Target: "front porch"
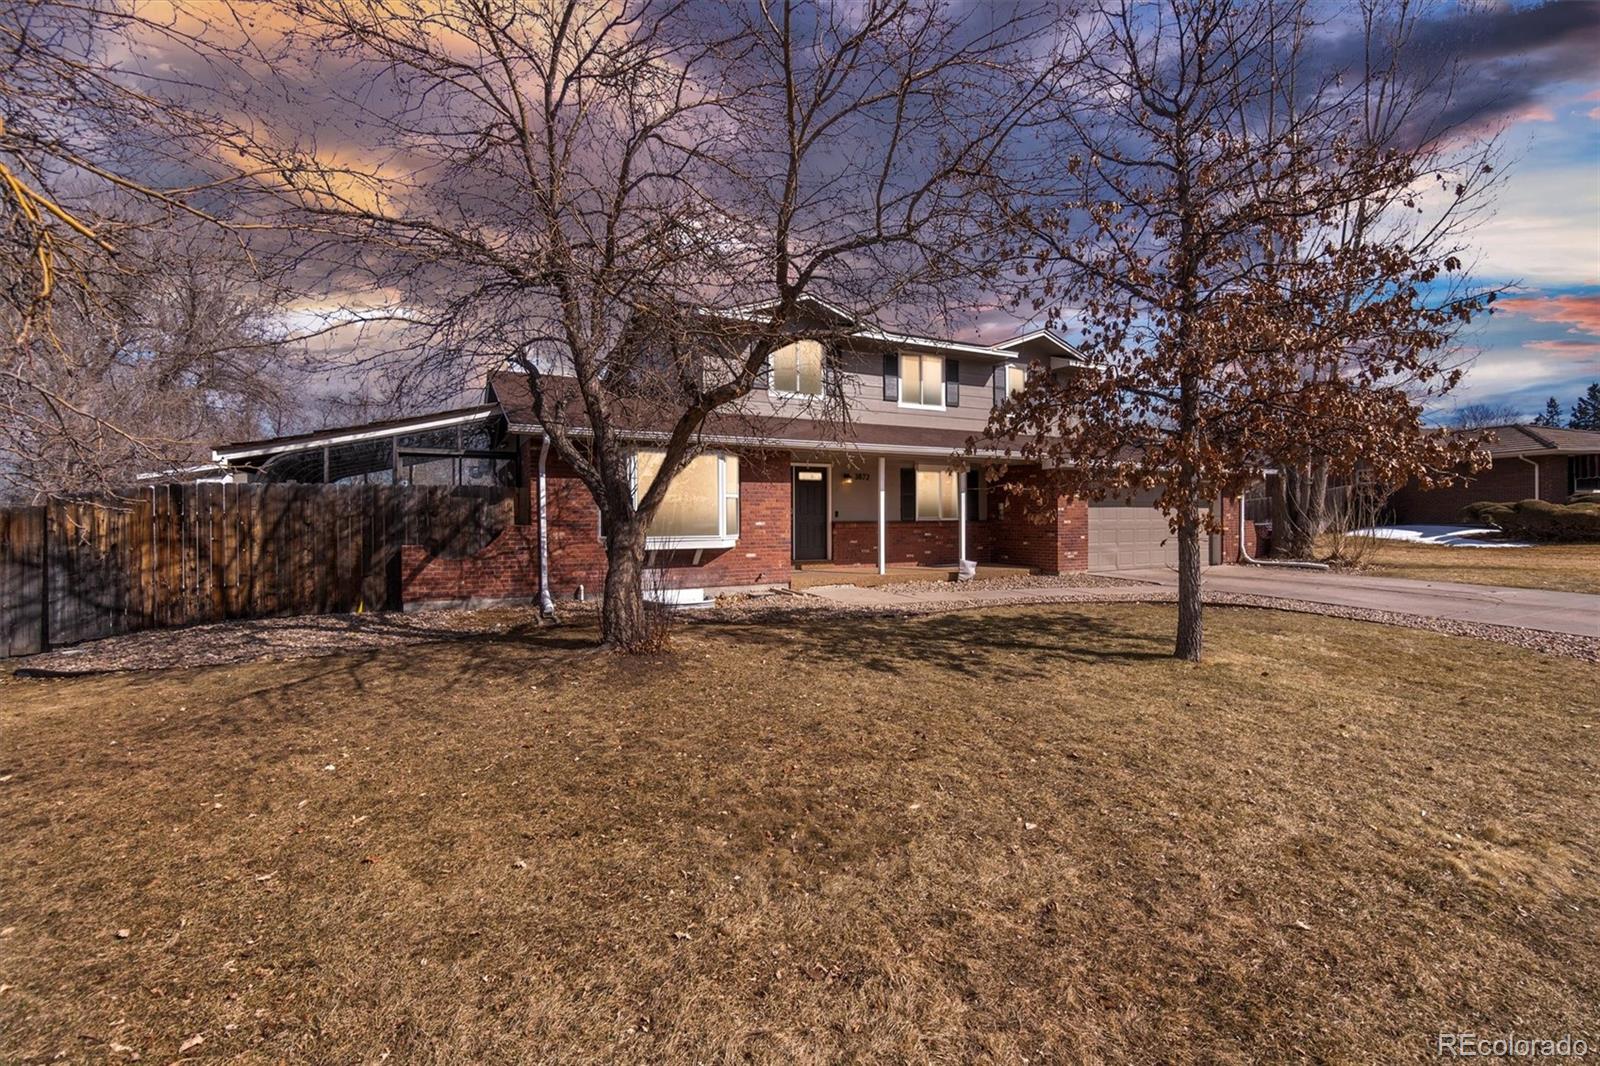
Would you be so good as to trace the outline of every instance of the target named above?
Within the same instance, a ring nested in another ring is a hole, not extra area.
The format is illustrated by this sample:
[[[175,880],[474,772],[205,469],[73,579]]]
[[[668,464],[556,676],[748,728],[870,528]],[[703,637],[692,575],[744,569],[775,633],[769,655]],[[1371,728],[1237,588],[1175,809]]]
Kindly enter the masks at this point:
[[[790,456],[791,498],[789,505],[791,588],[803,588],[832,583],[871,585],[954,580],[961,560],[979,566],[986,578],[1083,570],[1081,517],[1075,510],[1036,504],[1037,468],[1013,468],[996,478],[982,459],[956,466],[945,457],[834,452]]]
[[[896,563],[887,565],[881,572],[875,564],[859,563],[808,562],[795,565],[790,581],[790,588],[796,590],[832,585],[847,585],[870,587],[893,584],[932,582],[955,582],[960,571],[957,564]],[[988,579],[1029,576],[1036,572],[1032,567],[982,562],[976,565],[976,579]]]

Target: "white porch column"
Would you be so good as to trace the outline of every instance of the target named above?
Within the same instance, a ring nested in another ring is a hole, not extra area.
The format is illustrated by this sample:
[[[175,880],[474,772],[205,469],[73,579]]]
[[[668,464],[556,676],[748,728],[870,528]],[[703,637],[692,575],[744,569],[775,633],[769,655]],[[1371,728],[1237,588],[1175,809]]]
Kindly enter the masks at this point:
[[[967,561],[967,469],[965,463],[957,469],[958,487],[957,495],[958,509],[958,568]]]
[[[886,532],[887,508],[886,459],[880,455],[877,466],[878,490],[878,574],[886,574],[887,564]]]

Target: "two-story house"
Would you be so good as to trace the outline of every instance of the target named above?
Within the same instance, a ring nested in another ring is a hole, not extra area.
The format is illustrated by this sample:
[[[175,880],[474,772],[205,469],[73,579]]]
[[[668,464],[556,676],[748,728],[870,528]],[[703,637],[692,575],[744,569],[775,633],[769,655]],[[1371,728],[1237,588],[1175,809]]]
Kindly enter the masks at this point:
[[[1034,331],[991,346],[900,333],[865,324],[828,341],[799,340],[774,352],[756,391],[734,411],[712,414],[699,437],[704,451],[680,473],[651,527],[648,563],[660,588],[723,590],[788,584],[795,569],[816,563],[884,571],[898,567],[953,567],[961,560],[1019,565],[1044,574],[1176,565],[1176,545],[1165,517],[1144,497],[1091,502],[1056,496],[1042,471],[984,435],[993,408],[1023,386],[1030,365],[1053,375],[1096,372],[1072,346],[1048,331]],[[410,551],[404,564],[407,603],[533,598],[544,573],[550,595],[559,600],[602,585],[606,558],[599,514],[585,486],[543,441],[525,374],[508,370],[491,374],[481,406],[291,437],[219,446],[213,457],[241,476],[270,481],[516,485],[518,523],[477,560],[432,560]],[[667,427],[630,426],[640,492],[654,475]],[[1212,541],[1212,563],[1232,561],[1237,553],[1237,507],[1217,500],[1226,530]]]

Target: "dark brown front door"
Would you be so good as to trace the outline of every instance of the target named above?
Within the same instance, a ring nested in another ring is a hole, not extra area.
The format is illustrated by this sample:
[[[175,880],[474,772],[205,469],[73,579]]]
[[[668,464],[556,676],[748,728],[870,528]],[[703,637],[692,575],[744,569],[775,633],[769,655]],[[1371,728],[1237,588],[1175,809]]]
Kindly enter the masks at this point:
[[[796,467],[793,471],[793,556],[796,561],[815,561],[828,559],[828,536],[829,528],[827,467]]]

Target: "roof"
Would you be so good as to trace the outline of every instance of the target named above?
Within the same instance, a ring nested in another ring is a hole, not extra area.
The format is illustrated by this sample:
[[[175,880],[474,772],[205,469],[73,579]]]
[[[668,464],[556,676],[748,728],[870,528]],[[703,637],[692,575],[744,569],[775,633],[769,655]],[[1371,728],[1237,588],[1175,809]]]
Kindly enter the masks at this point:
[[[1014,354],[1035,355],[1050,354],[1080,366],[1089,367],[1094,365],[1081,351],[1054,332],[1047,329],[1037,329],[994,344],[992,348]]]
[[[1511,424],[1476,430],[1464,430],[1452,431],[1461,434],[1485,433],[1486,437],[1484,445],[1492,457],[1539,454],[1545,455],[1600,453],[1600,431],[1538,426],[1527,424]]]
[[[708,414],[698,438],[704,443],[779,448],[820,449],[852,448],[908,454],[948,455],[963,451],[976,436],[967,430],[854,422],[844,427],[811,419],[719,411]],[[489,391],[500,403],[512,432],[538,434],[542,432],[533,411],[527,376],[519,371],[501,370],[490,376]],[[639,441],[665,440],[680,412],[635,410],[622,417],[629,425],[624,435]],[[590,432],[587,417],[568,378],[546,378],[546,390],[567,391],[566,423],[574,434],[582,436]],[[977,454],[1004,455],[1005,442],[978,440]]]
[[[996,346],[988,346],[886,330],[868,318],[852,314],[841,306],[815,296],[803,296],[797,302],[822,318],[831,320],[849,328],[849,336],[864,341],[888,345],[982,357],[997,361],[1010,360],[1014,353]],[[724,309],[707,309],[708,316],[739,320],[757,320],[778,301],[770,300]]]
[[[461,408],[332,428],[306,433],[252,441],[217,445],[212,453],[215,462],[224,463],[335,444],[350,443],[451,426],[497,416],[500,412],[499,405],[491,403],[465,408]]]

